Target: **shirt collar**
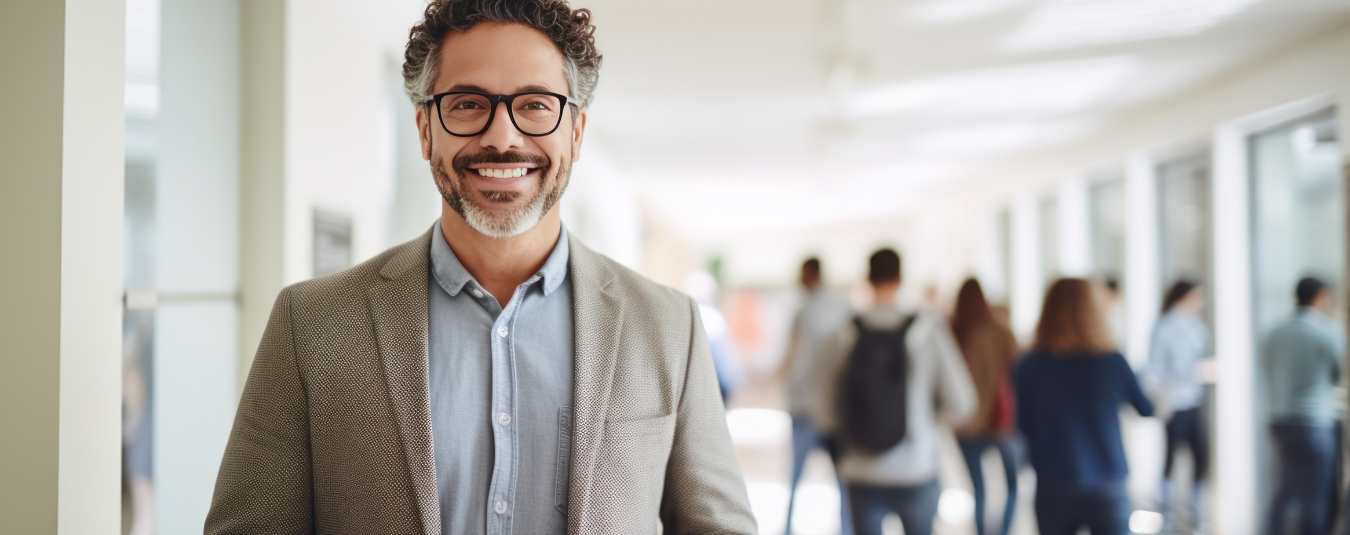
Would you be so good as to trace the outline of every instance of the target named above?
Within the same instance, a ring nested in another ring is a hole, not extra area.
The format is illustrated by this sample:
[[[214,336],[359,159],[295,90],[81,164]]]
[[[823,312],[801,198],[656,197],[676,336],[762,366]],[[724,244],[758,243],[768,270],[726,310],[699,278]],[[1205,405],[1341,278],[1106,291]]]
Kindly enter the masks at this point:
[[[449,246],[438,222],[434,227],[430,253],[433,276],[441,287],[451,296],[457,295],[467,283],[474,280],[472,276],[462,264]],[[546,296],[559,287],[566,277],[569,254],[568,231],[562,225],[557,243],[537,274],[543,278],[543,291]]]

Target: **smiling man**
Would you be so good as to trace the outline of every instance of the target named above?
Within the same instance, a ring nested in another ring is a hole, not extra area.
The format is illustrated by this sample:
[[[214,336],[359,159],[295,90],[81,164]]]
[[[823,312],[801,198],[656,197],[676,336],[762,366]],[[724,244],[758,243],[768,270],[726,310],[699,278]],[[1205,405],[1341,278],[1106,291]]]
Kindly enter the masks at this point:
[[[694,303],[586,248],[561,226],[558,207],[585,134],[586,112],[602,60],[594,44],[590,13],[557,0],[436,0],[410,35],[404,71],[406,89],[416,106],[422,146],[443,200],[441,219],[427,233],[347,271],[290,286],[278,298],[245,387],[206,525],[206,533],[613,534],[655,533],[660,521],[666,534],[757,533],[727,429],[707,342]]]

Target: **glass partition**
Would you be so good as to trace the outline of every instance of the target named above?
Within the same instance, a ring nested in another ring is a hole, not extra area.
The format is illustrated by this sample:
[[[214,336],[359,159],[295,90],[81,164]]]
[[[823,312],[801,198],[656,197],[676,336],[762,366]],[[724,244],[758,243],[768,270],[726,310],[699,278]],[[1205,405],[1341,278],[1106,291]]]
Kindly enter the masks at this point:
[[[1213,258],[1210,154],[1203,152],[1161,164],[1157,169],[1159,206],[1160,285],[1164,291],[1179,279],[1185,278],[1201,283],[1209,296],[1213,281]],[[1206,325],[1214,326],[1211,306],[1205,309]]]
[[[1094,182],[1089,190],[1090,202],[1091,241],[1093,269],[1098,276],[1115,279],[1124,285],[1125,261],[1125,195],[1123,178],[1116,176]]]
[[[1252,187],[1254,279],[1254,328],[1258,340],[1294,312],[1294,285],[1303,276],[1318,276],[1342,293],[1345,262],[1345,212],[1341,155],[1334,115],[1331,111],[1251,136],[1249,143]]]
[[[1341,154],[1333,111],[1328,111],[1255,134],[1248,139],[1252,220],[1252,293],[1254,346],[1258,352],[1255,360],[1254,421],[1259,436],[1264,436],[1267,423],[1265,386],[1262,382],[1260,349],[1266,336],[1283,321],[1292,316],[1296,307],[1294,292],[1298,278],[1311,275],[1321,278],[1340,292],[1344,292],[1345,246],[1345,209]],[[1262,509],[1259,514],[1265,516],[1273,493],[1272,452],[1268,440],[1256,440],[1256,475]]]

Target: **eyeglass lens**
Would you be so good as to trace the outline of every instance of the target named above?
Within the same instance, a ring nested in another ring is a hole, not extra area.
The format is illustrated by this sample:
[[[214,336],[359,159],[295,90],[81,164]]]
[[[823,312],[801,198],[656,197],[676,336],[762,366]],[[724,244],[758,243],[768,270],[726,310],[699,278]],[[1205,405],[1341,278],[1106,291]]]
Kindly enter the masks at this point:
[[[450,133],[458,135],[473,135],[484,130],[492,115],[491,102],[486,96],[480,94],[461,93],[446,95],[440,102],[440,110],[444,126]],[[533,135],[544,135],[555,129],[559,123],[562,107],[558,98],[549,94],[536,94],[526,93],[515,96],[510,105],[510,112],[517,128],[523,133]]]

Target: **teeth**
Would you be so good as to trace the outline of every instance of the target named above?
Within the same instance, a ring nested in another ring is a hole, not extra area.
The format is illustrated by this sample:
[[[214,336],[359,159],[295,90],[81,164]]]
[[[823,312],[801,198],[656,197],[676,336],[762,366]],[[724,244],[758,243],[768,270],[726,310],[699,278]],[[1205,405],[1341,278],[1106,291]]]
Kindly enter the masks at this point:
[[[504,169],[491,169],[481,168],[476,170],[481,176],[496,178],[514,178],[526,175],[530,170],[526,168]]]

